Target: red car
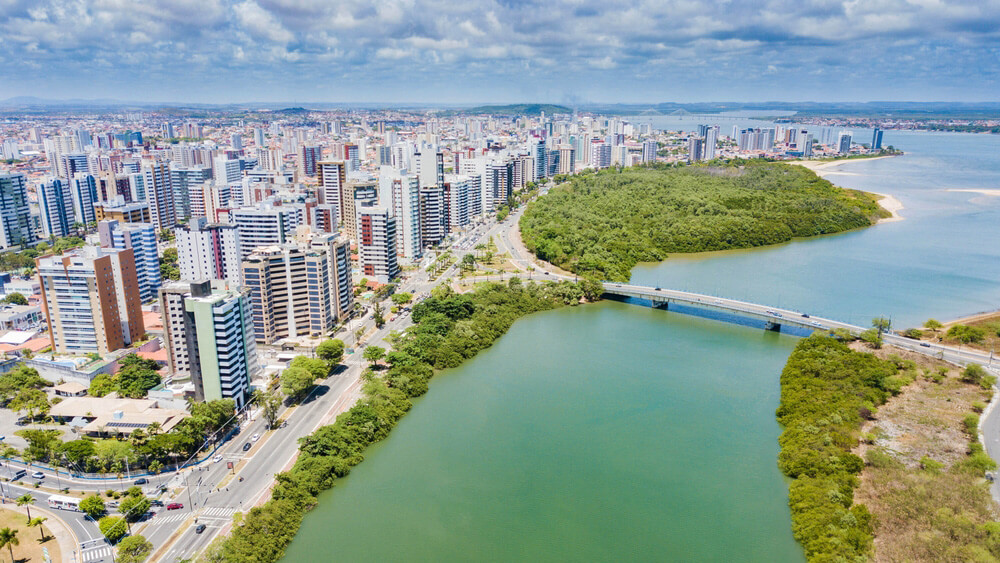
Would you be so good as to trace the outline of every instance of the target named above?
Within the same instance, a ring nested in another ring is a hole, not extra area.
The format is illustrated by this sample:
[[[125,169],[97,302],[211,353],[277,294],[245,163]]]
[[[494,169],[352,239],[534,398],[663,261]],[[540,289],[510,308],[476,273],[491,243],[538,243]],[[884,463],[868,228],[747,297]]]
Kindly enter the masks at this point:
[[[184,504],[180,503],[172,503],[167,505],[166,509],[169,510],[182,509]]]

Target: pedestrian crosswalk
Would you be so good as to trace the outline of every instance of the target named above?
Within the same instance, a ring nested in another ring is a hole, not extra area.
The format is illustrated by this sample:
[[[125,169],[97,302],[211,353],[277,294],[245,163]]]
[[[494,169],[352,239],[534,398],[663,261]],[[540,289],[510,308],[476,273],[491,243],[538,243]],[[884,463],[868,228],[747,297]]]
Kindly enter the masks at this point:
[[[237,510],[230,507],[208,507],[195,514],[200,520],[229,520]],[[161,524],[182,521],[193,516],[190,512],[180,512],[176,513],[168,513],[161,515],[157,515],[153,521],[154,523]]]
[[[236,511],[236,509],[231,507],[210,507],[204,509],[200,515],[200,516],[213,517],[213,516],[218,517],[230,518]]]
[[[162,516],[158,515],[151,521],[155,524],[164,524],[173,522],[182,521],[190,517],[192,515],[188,512],[184,512],[180,513],[168,514]]]
[[[112,558],[112,550],[113,548],[107,545],[103,545],[95,548],[87,549],[82,551],[81,558],[83,563],[98,563],[106,560],[111,562]]]

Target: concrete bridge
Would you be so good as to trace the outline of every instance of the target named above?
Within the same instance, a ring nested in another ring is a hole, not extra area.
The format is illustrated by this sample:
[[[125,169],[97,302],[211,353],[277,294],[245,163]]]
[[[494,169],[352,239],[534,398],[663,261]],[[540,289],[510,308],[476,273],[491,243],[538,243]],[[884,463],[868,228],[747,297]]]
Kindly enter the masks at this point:
[[[869,328],[811,315],[802,312],[724,298],[663,288],[603,282],[605,297],[624,299],[631,298],[649,301],[653,307],[667,309],[673,304],[691,308],[761,321],[767,330],[780,331],[783,326],[816,331],[831,332],[837,329],[843,329],[857,335]],[[979,364],[996,373],[1000,373],[1000,362],[994,362],[991,354],[910,339],[891,333],[883,333],[884,343],[963,366],[973,363]]]

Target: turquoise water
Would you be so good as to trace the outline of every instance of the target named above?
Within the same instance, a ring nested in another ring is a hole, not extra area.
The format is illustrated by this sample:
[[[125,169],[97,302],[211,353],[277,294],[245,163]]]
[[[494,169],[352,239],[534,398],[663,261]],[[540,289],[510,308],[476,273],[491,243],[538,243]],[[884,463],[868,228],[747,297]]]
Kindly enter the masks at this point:
[[[776,467],[778,375],[797,338],[634,305],[606,302],[522,318],[495,346],[459,368],[442,373],[389,437],[309,514],[285,561],[513,561],[538,560],[801,561],[802,555],[790,532],[786,487]],[[945,318],[1000,307],[1000,199],[943,191],[947,188],[1000,189],[1000,136],[887,132],[884,140],[909,152],[905,157],[850,163],[829,179],[843,186],[893,194],[904,203],[904,220],[850,233],[755,250],[671,259],[634,269],[633,281],[754,300],[864,324],[877,315],[891,315],[898,326],[919,323],[930,316]]]

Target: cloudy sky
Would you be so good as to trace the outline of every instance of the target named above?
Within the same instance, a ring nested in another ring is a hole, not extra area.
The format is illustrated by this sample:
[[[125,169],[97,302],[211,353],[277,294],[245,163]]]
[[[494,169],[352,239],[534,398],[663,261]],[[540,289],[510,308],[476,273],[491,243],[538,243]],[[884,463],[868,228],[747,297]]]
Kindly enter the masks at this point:
[[[939,100],[1000,101],[1000,0],[336,0],[0,0],[0,98],[27,95],[48,98],[112,98],[126,100],[212,102],[289,101],[459,103],[537,101],[566,102]]]

